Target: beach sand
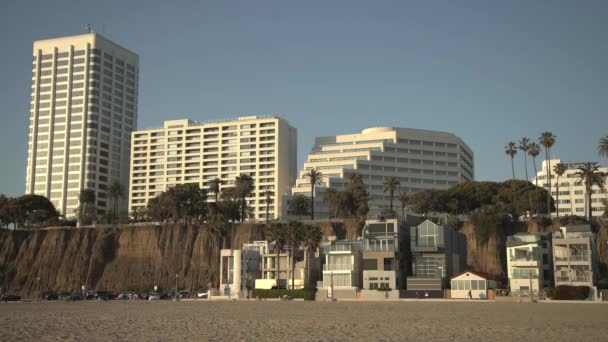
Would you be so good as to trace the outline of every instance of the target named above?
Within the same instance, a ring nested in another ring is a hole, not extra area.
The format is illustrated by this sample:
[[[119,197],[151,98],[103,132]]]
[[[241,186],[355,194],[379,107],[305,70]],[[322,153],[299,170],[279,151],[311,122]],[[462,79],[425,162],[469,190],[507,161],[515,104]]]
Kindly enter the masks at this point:
[[[1,341],[199,341],[203,340],[222,341],[343,341],[347,340],[474,341],[608,341],[608,304],[593,304],[489,303],[434,302],[308,302],[249,301],[229,302],[210,301],[182,302],[162,301],[111,301],[105,302],[83,301],[79,302],[40,302],[0,303]]]

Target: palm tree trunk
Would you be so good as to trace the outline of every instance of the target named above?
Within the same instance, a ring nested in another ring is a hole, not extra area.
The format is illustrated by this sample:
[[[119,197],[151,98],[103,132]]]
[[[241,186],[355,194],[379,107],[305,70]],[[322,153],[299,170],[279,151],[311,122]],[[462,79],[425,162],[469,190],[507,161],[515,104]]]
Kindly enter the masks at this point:
[[[535,157],[533,157],[533,162],[535,174],[535,186],[536,184],[535,193],[535,199],[536,213],[538,216],[540,206],[539,202],[538,193],[538,174],[536,165],[535,161]]]
[[[511,156],[512,168],[512,176],[513,178],[511,179],[515,179],[514,166],[514,160],[513,156]]]
[[[556,181],[557,181],[556,186],[556,217],[559,218],[559,176],[558,174]]]
[[[304,282],[304,287],[307,288],[309,287],[309,274],[310,270],[309,261],[309,248],[307,247],[304,251],[304,256],[305,260],[306,270]]]
[[[586,184],[586,192],[587,202],[588,214],[587,212],[588,217],[587,218],[589,222],[591,222],[592,216],[592,184],[590,184],[589,185],[589,181],[586,181],[588,184]]]
[[[114,199],[113,219],[113,223],[116,223],[116,218],[117,218],[116,214],[117,208],[117,202],[118,198],[116,196]]]
[[[267,202],[266,209],[266,224],[270,223],[269,222],[269,205]]]
[[[244,222],[245,218],[246,204],[246,198],[244,195],[242,198],[242,207],[241,214],[242,214],[241,218],[241,222]]]
[[[550,152],[549,148],[545,148],[547,165],[547,176],[549,188],[548,187],[547,206],[547,213],[550,217],[551,216],[550,205],[552,196],[551,194],[552,184],[551,177]]]
[[[524,153],[524,161],[525,169],[526,181],[529,182],[529,178],[527,166],[527,155],[525,150]],[[529,211],[532,212],[532,200],[531,195],[529,191],[526,192],[528,192],[529,202]],[[528,184],[528,182],[526,185],[527,188]]]
[[[314,182],[311,182],[311,220],[314,221],[314,194],[315,186]]]
[[[391,188],[390,195],[390,210],[392,214],[393,211],[393,198],[394,192]]]
[[[295,250],[295,246],[292,246],[291,249],[291,274],[292,286],[292,290],[296,289],[295,288],[295,256],[294,258]]]
[[[280,287],[280,249],[275,243],[275,248],[277,248],[276,255],[276,274],[275,279],[276,277],[276,285],[278,290]]]

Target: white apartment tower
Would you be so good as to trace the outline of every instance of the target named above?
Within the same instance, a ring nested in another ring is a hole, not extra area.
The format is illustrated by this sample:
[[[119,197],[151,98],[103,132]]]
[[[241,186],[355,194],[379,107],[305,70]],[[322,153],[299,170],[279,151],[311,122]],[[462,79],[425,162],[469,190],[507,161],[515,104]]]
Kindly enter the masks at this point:
[[[393,176],[400,180],[400,187],[395,193],[394,207],[400,207],[396,198],[399,192],[414,192],[425,189],[446,189],[460,182],[474,179],[474,153],[463,140],[451,133],[395,127],[375,127],[365,129],[360,133],[321,137],[317,138],[292,191],[292,195],[299,194],[310,196],[310,183],[304,174],[313,168],[323,173],[323,183],[316,188],[315,201],[315,218],[327,218],[330,214],[323,200],[325,192],[328,188],[343,190],[347,183],[348,173],[356,172],[361,175],[369,193],[370,218],[378,215],[389,206],[389,194],[384,192],[383,183],[386,178]],[[285,208],[290,200],[290,196],[284,196]],[[289,214],[284,210],[285,215]]]
[[[33,47],[32,88],[26,180],[26,193],[41,195],[50,199],[60,213],[68,217],[74,217],[79,203],[78,197],[82,188],[95,190],[97,212],[101,214],[112,206],[107,191],[109,184],[117,178],[126,188],[129,181],[129,158],[131,131],[136,128],[137,116],[139,56],[95,32],[76,36],[36,41]],[[126,200],[118,206],[121,211],[127,209]]]
[[[551,159],[550,163],[552,170],[557,164],[562,163],[568,167],[564,175],[558,178],[554,171],[551,172],[551,194],[557,206],[559,206],[559,213],[553,212],[551,216],[566,216],[573,215],[586,217],[588,209],[586,202],[586,190],[584,182],[580,182],[580,177],[576,175],[577,169],[577,163],[571,162],[563,162],[559,159]],[[591,188],[592,216],[597,217],[603,217],[606,208],[603,203],[608,202],[608,190],[603,190],[595,185]],[[542,167],[531,181],[534,185],[538,181],[538,186],[549,190],[548,173],[548,164],[545,159],[542,163]],[[600,167],[599,171],[605,173],[604,182],[608,181],[608,167]]]
[[[145,207],[148,201],[162,193],[168,188],[180,184],[197,184],[202,188],[208,189],[211,180],[218,177],[223,183],[221,189],[232,186],[236,177],[242,174],[249,174],[254,180],[255,189],[247,204],[253,208],[256,221],[266,219],[265,191],[271,191],[273,202],[269,209],[269,218],[279,218],[281,211],[281,203],[275,199],[288,192],[295,182],[297,147],[297,131],[284,119],[272,116],[246,116],[231,120],[200,123],[185,119],[165,121],[162,128],[141,130],[132,133],[133,145],[131,156],[131,173],[129,189],[129,211]],[[211,193],[208,200],[213,201]]]

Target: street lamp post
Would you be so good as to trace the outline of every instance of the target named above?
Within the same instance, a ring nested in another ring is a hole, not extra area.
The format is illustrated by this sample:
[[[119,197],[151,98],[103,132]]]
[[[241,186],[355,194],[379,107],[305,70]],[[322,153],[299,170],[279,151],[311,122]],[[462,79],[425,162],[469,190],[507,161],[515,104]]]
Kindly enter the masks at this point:
[[[532,276],[532,272],[530,272],[529,275],[530,291],[529,289],[530,293],[530,301],[533,302],[533,293]]]
[[[333,275],[333,271],[331,271],[330,275],[331,275],[330,279],[331,295],[331,299],[333,303],[334,300],[334,292]]]
[[[179,275],[177,273],[175,276],[175,295],[174,300],[177,300],[178,298],[177,288]]]
[[[37,300],[40,300],[41,295],[40,290],[40,277],[37,277]]]

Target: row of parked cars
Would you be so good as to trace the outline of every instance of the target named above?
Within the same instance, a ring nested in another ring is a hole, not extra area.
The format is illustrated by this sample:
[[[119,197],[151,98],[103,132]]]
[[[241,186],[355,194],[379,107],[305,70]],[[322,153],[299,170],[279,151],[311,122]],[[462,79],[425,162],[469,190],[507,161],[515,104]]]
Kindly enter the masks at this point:
[[[173,299],[174,295],[163,292],[152,292],[148,293],[146,292],[138,293],[130,291],[126,291],[121,293],[116,293],[108,291],[88,291],[84,294],[81,292],[68,293],[70,292],[48,292],[43,294],[43,298],[47,300],[73,301],[84,300],[160,300]],[[190,298],[190,293],[185,290],[177,292],[177,299],[183,299]],[[207,298],[205,296],[200,298]]]

